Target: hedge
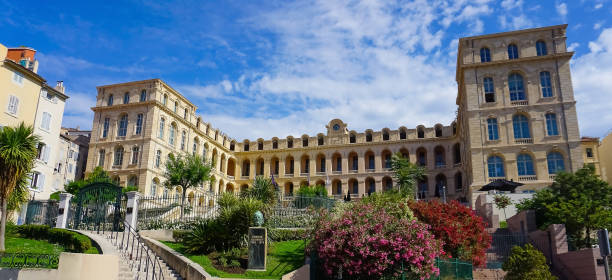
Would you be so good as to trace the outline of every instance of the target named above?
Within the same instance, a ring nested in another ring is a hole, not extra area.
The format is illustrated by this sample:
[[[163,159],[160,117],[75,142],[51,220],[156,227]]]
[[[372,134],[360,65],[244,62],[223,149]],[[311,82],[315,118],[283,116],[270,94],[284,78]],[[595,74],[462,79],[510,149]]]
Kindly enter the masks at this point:
[[[87,236],[74,232],[65,229],[51,228],[45,225],[23,225],[15,227],[16,232],[21,236],[25,238],[43,240],[47,240],[48,242],[57,244],[65,248],[67,252],[84,253],[92,247],[91,240]]]
[[[268,231],[269,238],[273,241],[279,242],[280,241],[302,240],[306,239],[309,232],[307,229],[301,228],[269,228]]]

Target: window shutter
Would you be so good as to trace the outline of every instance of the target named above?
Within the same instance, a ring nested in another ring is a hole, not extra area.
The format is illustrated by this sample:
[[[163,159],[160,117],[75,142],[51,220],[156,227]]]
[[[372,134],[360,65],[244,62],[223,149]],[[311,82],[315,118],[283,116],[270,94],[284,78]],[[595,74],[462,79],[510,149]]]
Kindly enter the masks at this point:
[[[43,190],[44,185],[45,175],[41,173],[39,173],[38,181],[37,182],[37,186],[36,186],[38,190]]]
[[[48,145],[46,145],[42,148],[44,149],[43,154],[43,160],[46,164],[47,163],[49,159],[49,155],[51,147]]]

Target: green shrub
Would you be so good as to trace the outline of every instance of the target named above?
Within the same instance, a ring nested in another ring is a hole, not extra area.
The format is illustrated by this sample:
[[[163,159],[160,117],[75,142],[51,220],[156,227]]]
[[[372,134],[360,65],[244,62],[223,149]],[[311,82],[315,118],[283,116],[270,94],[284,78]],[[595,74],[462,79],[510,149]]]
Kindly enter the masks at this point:
[[[328,195],[327,191],[325,187],[325,186],[320,185],[317,185],[313,186],[300,186],[300,187],[297,192],[298,197],[299,196],[310,197],[327,197]]]
[[[64,229],[51,228],[45,225],[23,225],[15,227],[15,232],[25,238],[43,240],[47,240],[48,242],[58,244],[63,247],[69,252],[82,253],[88,250],[92,247],[91,240],[86,236]]]
[[[232,195],[222,195],[218,202],[219,208],[219,214],[215,219],[203,220],[193,225],[190,232],[182,237],[186,250],[190,253],[208,253],[214,251],[222,251],[229,250],[230,248],[246,246],[248,230],[249,227],[254,225],[254,212],[261,210],[266,206],[261,201],[251,198],[245,198],[239,199]]]
[[[303,228],[290,229],[286,229],[270,228],[268,231],[269,238],[273,241],[278,242],[282,241],[299,240],[303,240],[307,238],[308,230]]]
[[[516,246],[512,248],[512,253],[506,262],[502,266],[503,270],[508,272],[505,277],[506,280],[520,280],[524,279],[537,280],[553,280],[558,279],[552,275],[547,264],[544,255],[530,244],[527,244],[523,247]]]
[[[185,236],[191,232],[191,230],[173,230],[172,235],[175,242],[183,242]]]

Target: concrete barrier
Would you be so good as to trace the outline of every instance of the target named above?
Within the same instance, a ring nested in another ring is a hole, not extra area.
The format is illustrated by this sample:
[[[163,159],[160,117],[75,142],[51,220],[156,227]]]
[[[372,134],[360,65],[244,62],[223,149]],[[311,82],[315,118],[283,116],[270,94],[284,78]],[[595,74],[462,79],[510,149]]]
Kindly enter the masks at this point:
[[[175,242],[174,238],[173,237],[173,230],[167,229],[160,229],[158,230],[140,230],[139,233],[140,236],[148,237],[149,238],[160,241],[164,241]]]
[[[146,245],[161,258],[171,267],[185,279],[194,280],[210,280],[215,279],[203,269],[200,265],[158,241],[142,235],[141,236]]]

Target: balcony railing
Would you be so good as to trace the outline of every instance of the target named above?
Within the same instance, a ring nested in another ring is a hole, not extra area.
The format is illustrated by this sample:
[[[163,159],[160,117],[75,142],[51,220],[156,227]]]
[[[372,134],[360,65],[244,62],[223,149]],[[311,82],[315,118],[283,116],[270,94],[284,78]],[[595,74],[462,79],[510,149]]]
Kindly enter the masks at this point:
[[[384,168],[383,171],[388,172],[392,171],[392,169],[390,168]]]
[[[444,163],[436,163],[435,166],[436,169],[441,169],[446,168],[446,164]]]
[[[331,172],[333,173],[331,174],[335,174],[338,175],[342,174],[342,170],[335,170]]]
[[[490,177],[489,180],[489,182],[493,182],[499,180],[506,180],[506,177]]]
[[[514,101],[511,101],[511,104],[515,106],[526,106],[528,105],[528,101],[526,100],[518,100]]]
[[[326,172],[321,172],[319,171],[315,173],[317,176],[322,176],[326,175]]]
[[[304,177],[308,176],[309,173],[307,172],[304,172],[300,173],[301,178],[302,177]]]
[[[354,170],[350,170],[347,172],[352,173],[358,173],[358,170],[356,169]]]
[[[532,144],[533,142],[533,138],[517,138],[519,139],[515,139],[515,143],[520,144]]]
[[[535,181],[537,180],[537,176],[533,175],[534,176],[519,176],[518,180],[521,181]]]
[[[371,173],[375,172],[375,169],[366,169],[365,171],[369,173]]]
[[[292,173],[288,173],[284,174],[284,177],[294,177],[293,171]]]

